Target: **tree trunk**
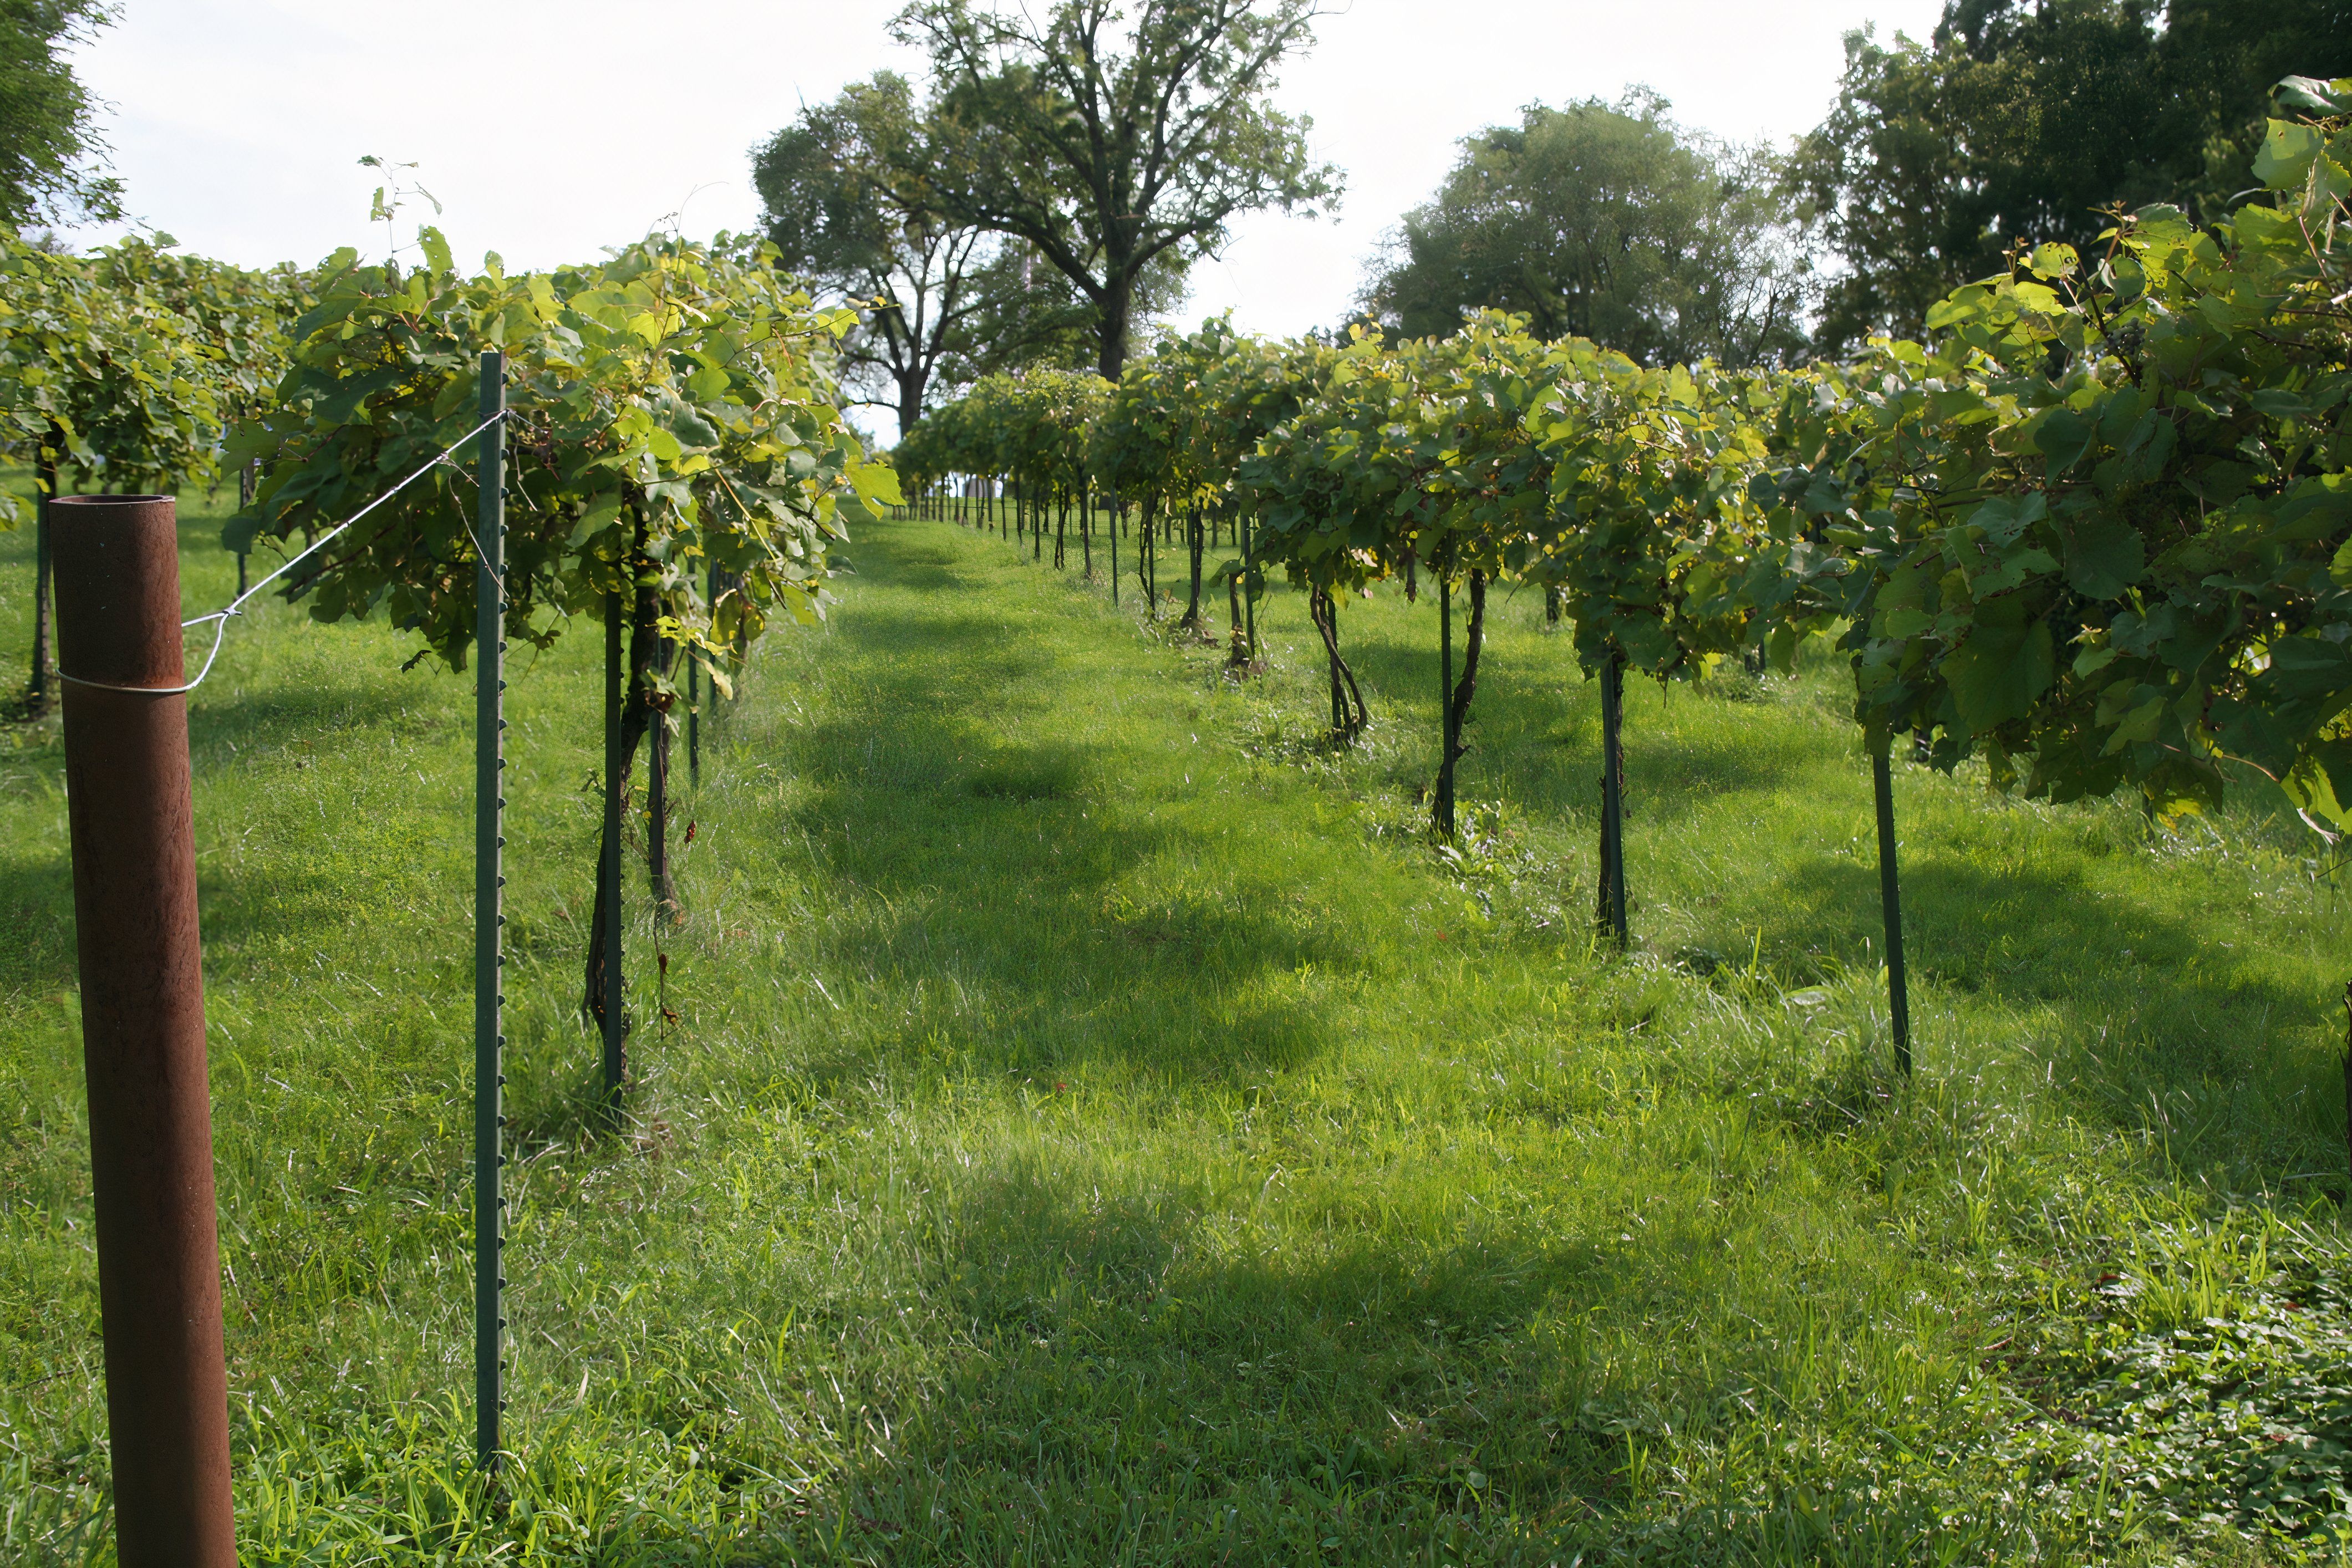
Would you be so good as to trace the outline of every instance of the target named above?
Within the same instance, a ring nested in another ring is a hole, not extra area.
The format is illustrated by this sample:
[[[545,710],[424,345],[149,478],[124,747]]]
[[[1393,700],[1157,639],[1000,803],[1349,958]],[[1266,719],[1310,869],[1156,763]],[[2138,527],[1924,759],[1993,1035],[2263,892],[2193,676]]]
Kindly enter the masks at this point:
[[[239,469],[239,512],[243,512],[252,508],[257,489],[258,458],[248,459]],[[236,597],[242,599],[247,591],[247,572],[248,552],[239,550],[236,553],[237,574]]]
[[[1255,608],[1258,586],[1254,561],[1254,535],[1253,518],[1244,513],[1242,523],[1242,562],[1244,577],[1244,598],[1246,642],[1251,659],[1255,661],[1259,656],[1255,623]]]
[[[1107,257],[1109,287],[1100,307],[1098,372],[1106,381],[1116,384],[1120,380],[1127,357],[1133,279],[1125,272],[1125,257]]]
[[[1546,621],[1548,625],[1556,625],[1561,618],[1563,605],[1561,589],[1556,583],[1546,586]]]
[[[1227,578],[1229,595],[1229,648],[1227,663],[1230,668],[1246,669],[1250,662],[1250,649],[1244,628],[1241,590],[1244,568],[1238,565]]]
[[[1156,620],[1159,605],[1156,588],[1157,522],[1158,498],[1148,493],[1141,504],[1137,570],[1147,599],[1147,607],[1151,618]]]
[[[1058,569],[1066,569],[1066,536],[1070,508],[1070,493],[1065,487],[1057,490],[1055,514],[1055,548],[1054,564]]]
[[[674,924],[677,917],[677,891],[667,852],[667,833],[668,819],[671,725],[667,696],[649,696],[648,806],[648,867],[650,888],[658,918]],[[655,661],[656,668],[666,676],[673,664],[674,647],[665,638],[659,644]]]
[[[1337,624],[1337,596],[1318,587],[1310,592],[1310,617],[1325,646],[1328,673],[1333,742],[1343,745],[1351,743],[1368,721],[1368,713],[1349,667],[1339,652]]]

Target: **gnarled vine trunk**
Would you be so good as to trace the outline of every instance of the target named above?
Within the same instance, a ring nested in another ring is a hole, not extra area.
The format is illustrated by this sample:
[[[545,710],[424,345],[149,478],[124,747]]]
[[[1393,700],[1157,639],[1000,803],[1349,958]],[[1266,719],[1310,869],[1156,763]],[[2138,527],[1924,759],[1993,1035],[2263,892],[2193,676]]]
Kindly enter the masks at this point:
[[[1483,638],[1487,581],[1484,572],[1475,569],[1467,575],[1471,611],[1465,632],[1464,664],[1458,684],[1452,674],[1451,605],[1451,577],[1441,577],[1442,679],[1442,756],[1432,822],[1439,836],[1451,839],[1456,832],[1456,764],[1469,749],[1462,738],[1475,692]]]
[[[609,946],[619,899],[624,812],[635,755],[645,738],[653,715],[646,679],[657,654],[659,608],[652,574],[644,555],[648,528],[641,507],[636,508],[629,569],[635,581],[632,594],[608,597],[608,615],[625,606],[625,618],[629,635],[625,668],[618,686],[616,736],[604,773],[605,820],[600,834],[599,877],[597,881],[584,974],[583,1012],[589,1021],[601,1026],[607,1023],[608,997],[607,965],[618,975],[623,954]],[[618,647],[608,642],[608,661]]]
[[[1185,523],[1190,568],[1190,592],[1187,609],[1180,622],[1180,626],[1196,633],[1203,633],[1201,605],[1204,541],[1204,524],[1201,509],[1195,505],[1187,509]]]
[[[1310,617],[1325,647],[1328,671],[1332,740],[1340,745],[1352,744],[1370,717],[1351,670],[1339,651],[1337,626],[1337,599],[1329,591],[1318,587],[1309,593]]]

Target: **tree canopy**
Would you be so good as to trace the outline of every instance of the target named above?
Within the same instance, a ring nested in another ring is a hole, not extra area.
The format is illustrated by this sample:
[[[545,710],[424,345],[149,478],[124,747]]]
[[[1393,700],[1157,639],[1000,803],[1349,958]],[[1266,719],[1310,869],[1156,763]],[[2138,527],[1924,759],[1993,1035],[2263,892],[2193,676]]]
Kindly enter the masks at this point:
[[[895,37],[928,51],[937,88],[939,131],[922,174],[942,210],[958,222],[1019,237],[1067,279],[1097,310],[1099,371],[1116,379],[1127,358],[1139,281],[1163,257],[1181,260],[1216,247],[1234,216],[1267,207],[1312,213],[1339,194],[1339,171],[1312,163],[1305,142],[1308,121],[1282,113],[1271,101],[1280,64],[1310,46],[1315,0],[1141,0],[1131,15],[1110,0],[1064,0],[1041,14],[979,8],[969,0],[916,0],[894,22]]]
[[[120,216],[120,185],[96,167],[103,150],[93,123],[97,106],[63,56],[65,51],[114,19],[109,0],[0,0],[0,226],[90,216],[110,218]]]
[[[1956,286],[1999,271],[2015,244],[2094,246],[2115,212],[2168,201],[2210,224],[2263,184],[2253,171],[2273,83],[2290,72],[2333,77],[2352,69],[2352,0],[2179,0],[2162,9],[2144,0],[1949,0],[1931,40],[1880,44],[1866,29],[1847,36],[1847,65],[1830,116],[1799,144],[1787,184],[1818,224],[1818,239],[1843,265],[1824,290],[1819,333],[1823,349],[1847,351],[1872,332],[1920,333],[1927,310]]]
[[[1092,363],[1099,313],[1090,301],[1026,241],[960,221],[941,205],[929,179],[942,132],[932,109],[898,73],[881,72],[802,114],[753,152],[753,180],[764,204],[762,225],[784,268],[857,309],[860,323],[841,346],[844,385],[852,401],[893,408],[903,437],[940,390],[961,391],[992,374],[1038,365],[1063,368]],[[1139,279],[1132,308],[1148,318],[1182,290],[1181,258],[1165,252]]]
[[[1649,364],[1711,357],[1737,364],[1787,357],[1801,350],[1808,271],[1779,212],[1776,164],[1764,149],[1730,147],[1675,125],[1662,99],[1637,90],[1614,106],[1593,99],[1558,108],[1532,105],[1517,125],[1491,127],[1465,140],[1463,156],[1431,201],[1407,215],[1362,302],[1383,328],[1408,337],[1449,336],[1482,309],[1525,314],[1540,337],[1584,336]]]

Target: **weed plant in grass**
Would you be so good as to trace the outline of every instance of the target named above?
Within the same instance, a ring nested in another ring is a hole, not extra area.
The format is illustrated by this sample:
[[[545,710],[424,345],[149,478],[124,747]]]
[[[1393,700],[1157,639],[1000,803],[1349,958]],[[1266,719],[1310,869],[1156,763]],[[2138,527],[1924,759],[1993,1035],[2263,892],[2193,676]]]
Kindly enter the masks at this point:
[[[1348,603],[1342,627],[1376,722],[1352,753],[1320,744],[1321,666],[1299,601],[1277,592],[1260,613],[1271,671],[1252,681],[998,541],[943,523],[894,522],[859,540],[829,628],[773,640],[706,738],[679,929],[632,918],[637,1080],[625,1132],[595,1131],[593,1042],[573,1012],[596,813],[597,638],[580,635],[517,671],[509,695],[512,1467],[495,1496],[469,1470],[469,687],[400,663],[413,648],[383,626],[321,627],[274,603],[240,626],[192,709],[240,1523],[250,1563],[1398,1563],[2336,1561],[2351,1414],[2334,998],[2347,966],[2336,892],[2267,803],[2168,835],[2119,807],[1997,803],[1972,779],[1900,774],[1920,1075],[1894,1079],[1879,979],[1871,796],[1834,666],[1634,695],[1627,723],[1636,953],[1615,957],[1589,931],[1597,707],[1535,605],[1498,597],[1463,780],[1469,831],[1439,847],[1419,831],[1436,744],[1433,616],[1387,594]],[[13,729],[0,764],[0,1557],[38,1564],[111,1561],[59,757],[53,730]],[[189,604],[226,598],[217,515],[186,500]],[[0,652],[24,647],[29,536],[0,536]]]

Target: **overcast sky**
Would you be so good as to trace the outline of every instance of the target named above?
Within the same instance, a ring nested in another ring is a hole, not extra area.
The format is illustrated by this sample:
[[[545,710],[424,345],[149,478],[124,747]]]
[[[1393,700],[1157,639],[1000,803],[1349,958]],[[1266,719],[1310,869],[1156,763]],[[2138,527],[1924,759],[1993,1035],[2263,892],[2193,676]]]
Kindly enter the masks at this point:
[[[919,74],[922,61],[890,44],[886,26],[901,0],[697,0],[689,5],[600,0],[413,0],[385,7],[341,0],[125,0],[122,19],[83,52],[77,68],[111,108],[104,121],[133,213],[193,248],[242,263],[312,262],[345,243],[382,251],[384,228],[366,222],[377,174],[356,163],[366,153],[419,164],[413,175],[446,210],[412,205],[399,222],[438,221],[464,260],[493,248],[517,268],[591,257],[678,212],[689,234],[755,225],[747,153],[798,110],[881,68]],[[1339,0],[1312,54],[1286,69],[1277,101],[1314,119],[1314,152],[1346,171],[1348,193],[1336,220],[1242,219],[1223,254],[1197,267],[1186,321],[1231,307],[1242,329],[1282,335],[1339,321],[1384,231],[1429,194],[1456,154],[1455,141],[1535,101],[1617,96],[1632,82],[1663,92],[1681,120],[1729,138],[1787,140],[1822,117],[1843,62],[1841,35],[1865,23],[1922,37],[1941,12],[1940,0]]]

